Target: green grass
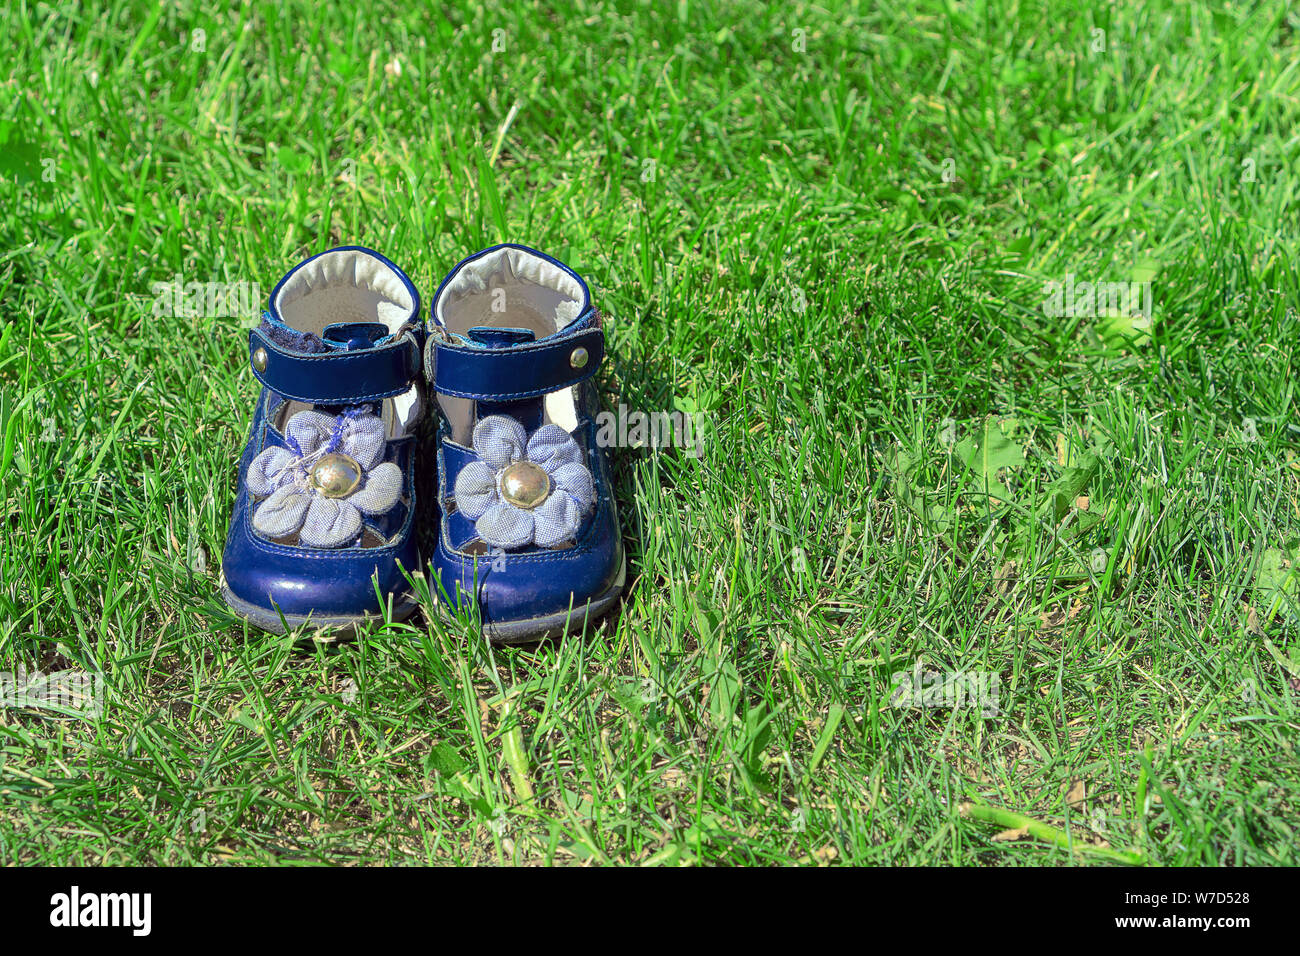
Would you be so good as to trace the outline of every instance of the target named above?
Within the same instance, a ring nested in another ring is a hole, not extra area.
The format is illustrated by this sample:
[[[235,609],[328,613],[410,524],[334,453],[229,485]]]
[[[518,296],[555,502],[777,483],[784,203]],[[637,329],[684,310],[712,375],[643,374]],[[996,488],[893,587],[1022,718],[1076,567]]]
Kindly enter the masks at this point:
[[[477,863],[1300,864],[1300,607],[1300,420],[1297,415],[1300,15],[1279,3],[1060,6],[1008,0],[857,5],[591,2],[417,11],[398,3],[240,3],[209,15],[195,2],[17,3],[0,13],[0,436],[0,671],[73,669],[104,675],[108,699],[101,718],[0,708],[0,863]],[[533,648],[489,650],[468,627],[423,616],[353,644],[311,648],[236,626],[216,597],[218,565],[254,392],[241,317],[161,318],[152,314],[159,281],[272,283],[301,257],[347,241],[374,246],[408,269],[426,298],[461,256],[502,239],[539,246],[588,276],[609,319],[610,358],[600,378],[607,407],[707,412],[707,453],[620,449],[614,463],[631,584],[621,611],[587,635]],[[1127,316],[1045,316],[1045,282],[1150,280],[1155,311],[1150,327]],[[913,670],[997,676],[997,710],[892,706],[894,679]]]

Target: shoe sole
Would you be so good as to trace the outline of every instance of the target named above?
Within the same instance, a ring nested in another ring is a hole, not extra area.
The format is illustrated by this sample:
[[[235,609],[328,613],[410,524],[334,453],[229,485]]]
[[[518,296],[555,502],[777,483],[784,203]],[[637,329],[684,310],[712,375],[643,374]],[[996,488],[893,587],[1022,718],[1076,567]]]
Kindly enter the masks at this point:
[[[602,594],[571,610],[520,620],[483,623],[483,634],[495,644],[520,644],[531,643],[566,633],[582,631],[588,623],[594,623],[614,606],[622,594],[625,584],[627,563],[624,555],[618,576],[613,584]]]
[[[330,631],[332,639],[344,639],[376,624],[384,623],[386,618],[380,614],[333,616],[286,614],[250,603],[235,595],[223,581],[221,585],[221,593],[224,601],[237,616],[264,631],[275,634],[284,634],[304,626]],[[404,621],[412,615],[419,606],[414,597],[409,594],[395,600],[390,620],[394,622]]]
[[[520,644],[537,642],[550,637],[584,629],[588,623],[594,623],[611,610],[622,594],[625,584],[627,563],[624,555],[616,581],[603,593],[582,606],[561,612],[521,620],[487,623],[483,625],[483,634],[496,644]],[[377,614],[358,616],[328,616],[284,614],[250,603],[235,595],[222,580],[221,588],[222,599],[238,617],[268,633],[284,634],[304,626],[331,631],[332,639],[345,639],[374,624],[383,622],[385,617]],[[413,597],[406,595],[393,609],[391,620],[395,622],[404,621],[420,606]]]

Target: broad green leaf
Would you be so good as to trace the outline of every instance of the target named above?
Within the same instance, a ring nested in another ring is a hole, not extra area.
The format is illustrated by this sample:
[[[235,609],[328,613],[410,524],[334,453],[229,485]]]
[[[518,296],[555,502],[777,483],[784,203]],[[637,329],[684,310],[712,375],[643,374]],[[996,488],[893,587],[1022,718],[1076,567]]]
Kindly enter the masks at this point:
[[[1278,548],[1267,548],[1263,554],[1256,580],[1256,587],[1265,605],[1264,618],[1266,622],[1271,621],[1279,610],[1293,615],[1300,604],[1300,568],[1292,556]]]
[[[443,777],[452,778],[469,766],[468,762],[461,757],[451,745],[445,742],[440,742],[433,747],[425,760],[425,765],[427,770],[435,771]]]
[[[1103,338],[1110,347],[1117,348],[1125,347],[1140,348],[1150,341],[1152,319],[1140,313],[1134,312],[1099,317],[1099,329]]]
[[[1047,488],[1051,496],[1054,509],[1055,520],[1059,522],[1063,519],[1076,499],[1087,487],[1099,470],[1100,461],[1094,453],[1088,452],[1081,457],[1077,465],[1065,468],[1060,476]]]
[[[990,495],[1004,502],[1010,502],[1013,496],[998,477],[998,471],[1023,465],[1026,460],[1019,446],[1009,439],[998,424],[990,419],[983,423],[981,432],[975,436],[968,437],[957,443],[954,450],[959,459],[979,478]]]

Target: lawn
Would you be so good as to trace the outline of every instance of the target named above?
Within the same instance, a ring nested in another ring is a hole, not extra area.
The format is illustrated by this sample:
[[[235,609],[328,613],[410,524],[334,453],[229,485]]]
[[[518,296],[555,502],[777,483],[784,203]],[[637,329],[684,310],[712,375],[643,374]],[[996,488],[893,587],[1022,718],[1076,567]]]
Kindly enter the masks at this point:
[[[1300,14],[1282,3],[1061,5],[1031,1],[747,5],[738,3],[400,4],[41,2],[16,1],[0,12],[0,496],[0,671],[98,680],[97,708],[0,707],[0,863],[1231,864],[1300,864],[1300,419],[1297,415]],[[607,319],[610,355],[599,379],[606,409],[699,413],[703,449],[617,447],[613,458],[630,582],[620,609],[589,632],[536,646],[489,648],[467,623],[428,613],[344,643],[250,632],[226,612],[216,590],[237,465],[256,396],[244,332],[279,276],[303,257],[345,242],[373,246],[408,270],[426,299],[459,258],[499,240],[526,242],[566,261],[589,280]],[[243,283],[255,295],[204,296]]]

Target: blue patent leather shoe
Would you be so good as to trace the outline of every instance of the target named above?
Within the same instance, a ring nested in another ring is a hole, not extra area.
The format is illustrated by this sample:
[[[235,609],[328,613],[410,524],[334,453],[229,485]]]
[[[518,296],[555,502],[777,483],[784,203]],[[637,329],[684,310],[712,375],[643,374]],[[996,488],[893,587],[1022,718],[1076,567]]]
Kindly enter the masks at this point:
[[[521,643],[581,627],[614,606],[625,581],[625,562],[607,458],[596,442],[598,399],[593,378],[604,356],[604,335],[586,283],[565,265],[526,246],[509,244],[492,247],[461,261],[443,281],[432,303],[425,349],[425,373],[437,395],[438,539],[431,563],[449,600],[462,609],[476,604],[486,635],[499,642]]]
[[[350,629],[388,612],[393,620],[408,617],[417,605],[404,573],[417,574],[421,566],[415,533],[415,428],[422,411],[421,359],[424,333],[419,318],[420,300],[412,281],[388,259],[371,250],[353,246],[328,250],[297,265],[274,288],[260,327],[249,331],[248,355],[254,376],[262,387],[239,468],[238,491],[222,563],[222,596],[235,613],[261,628],[277,632],[303,625]]]

